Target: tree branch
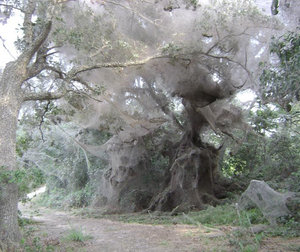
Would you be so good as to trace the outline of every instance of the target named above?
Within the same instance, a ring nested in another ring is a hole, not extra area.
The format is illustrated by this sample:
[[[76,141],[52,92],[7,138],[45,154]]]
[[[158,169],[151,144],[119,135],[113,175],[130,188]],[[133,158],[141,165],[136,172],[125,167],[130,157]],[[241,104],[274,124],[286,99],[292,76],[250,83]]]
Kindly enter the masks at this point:
[[[28,0],[25,6],[26,6],[26,12],[24,16],[23,24],[24,32],[24,39],[27,45],[31,45],[33,42],[34,41],[33,36],[34,35],[33,28],[32,17],[36,7],[36,2],[32,0]]]
[[[41,116],[41,120],[39,124],[39,130],[41,134],[42,141],[44,142],[44,135],[42,129],[42,125],[43,125],[46,113],[49,111],[49,107],[51,102],[49,99],[48,101],[43,112]]]
[[[30,61],[35,53],[36,53],[42,44],[44,43],[48,36],[51,30],[52,24],[52,23],[50,20],[45,26],[43,30],[40,34],[32,44],[28,46],[28,49],[23,52],[20,56],[20,59],[23,60],[26,65],[27,66]]]
[[[206,51],[206,54],[210,54],[210,52],[223,42],[227,39],[231,38],[232,37],[237,37],[245,35],[246,36],[250,36],[251,38],[251,35],[246,33],[246,32],[249,28],[250,27],[246,27],[243,31],[237,34],[233,34],[227,35],[220,39],[219,37],[219,33],[217,29],[218,39],[219,40]]]
[[[229,62],[231,62],[239,66],[247,73],[248,77],[252,81],[255,83],[255,81],[252,77],[252,75],[250,71],[241,63],[230,58],[226,56],[220,56],[209,54],[203,53],[205,56],[210,57],[216,59],[221,59],[225,60]],[[239,88],[243,87],[245,84],[247,80],[246,78],[246,80]]]
[[[146,83],[148,87],[148,91],[151,97],[165,114],[169,116],[173,122],[180,130],[184,130],[184,128],[177,118],[173,111],[170,110],[168,106],[169,105],[167,102],[163,103],[161,99],[156,95],[154,90],[153,89],[151,85],[147,80]],[[167,98],[165,97],[164,97],[165,99]]]
[[[68,91],[64,91],[66,92],[49,92],[31,93],[25,93],[23,100],[24,101],[34,101],[38,100],[43,101],[56,100],[61,98],[65,96]]]
[[[146,17],[140,13],[133,9],[124,5],[113,1],[106,0],[103,2],[108,3],[119,6],[133,12],[135,14],[146,21],[154,25],[154,26],[158,26],[157,24],[150,19]]]
[[[78,91],[73,91],[73,92],[83,96],[85,96],[95,101],[99,102],[103,102],[103,101],[93,97],[86,92],[84,92],[80,90],[79,91],[78,89],[77,87],[73,85],[74,89],[75,87]],[[89,88],[89,85],[87,84],[83,84],[81,81],[80,83],[82,84],[85,86],[87,85],[87,89],[92,90],[94,89]],[[96,91],[91,91],[94,92],[98,92]],[[76,81],[78,82],[80,81]]]
[[[2,41],[2,45],[4,48],[13,59],[15,60],[15,57],[13,55],[6,46],[5,44],[5,40],[0,36],[0,40]]]
[[[76,69],[76,68],[70,71],[68,75],[72,79],[73,79],[79,74],[88,71],[103,68],[123,68],[127,67],[140,66],[145,64],[150,61],[154,59],[166,58],[170,58],[172,56],[164,55],[158,55],[156,56],[149,57],[147,58],[142,60],[125,62],[116,62],[108,63],[96,64],[92,66],[83,66]]]
[[[26,13],[23,9],[16,7],[12,5],[0,3],[0,6],[4,6],[4,7],[13,9],[21,11],[22,13]]]
[[[46,65],[43,63],[35,63],[28,68],[27,69],[27,75],[25,81],[26,81],[36,76],[42,72],[44,69],[45,71]]]
[[[49,70],[58,74],[60,79],[66,80],[66,75],[63,71],[59,69],[54,67],[47,64],[46,60],[46,58],[44,62],[36,62],[28,68],[27,69],[27,79],[24,81],[26,81],[36,76],[41,73],[41,72],[45,70]]]
[[[60,79],[66,79],[66,73],[65,73],[61,70],[52,66],[48,65],[45,67],[45,70],[49,70],[57,73],[58,74]]]

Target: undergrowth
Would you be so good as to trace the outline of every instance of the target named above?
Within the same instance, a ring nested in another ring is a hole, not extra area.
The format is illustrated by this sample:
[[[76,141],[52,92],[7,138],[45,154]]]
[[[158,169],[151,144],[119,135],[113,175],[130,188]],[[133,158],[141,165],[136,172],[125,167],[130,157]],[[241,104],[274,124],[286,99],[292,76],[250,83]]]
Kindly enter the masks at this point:
[[[66,233],[62,238],[55,238],[51,237],[48,233],[41,233],[37,224],[39,224],[38,222],[25,218],[20,217],[19,220],[20,228],[21,226],[22,238],[20,244],[19,252],[43,252],[66,251],[78,251],[74,249],[78,247],[78,243],[80,246],[84,246],[84,242],[88,240],[93,238],[92,236],[84,234],[82,231],[74,228],[72,228],[68,231]]]
[[[210,206],[205,210],[199,211],[192,211],[188,213],[179,214],[175,216],[171,216],[169,213],[163,212],[134,213],[122,214],[107,214],[99,212],[99,210],[94,210],[86,208],[79,213],[88,217],[97,218],[106,218],[110,219],[129,223],[152,224],[181,224],[196,225],[198,224],[210,226],[218,226],[225,225],[236,226],[240,225],[240,221],[238,218],[236,211],[235,206],[228,204],[214,207]],[[248,217],[252,224],[267,223],[267,222],[259,210],[255,209],[251,209],[249,210],[241,212],[241,217],[246,220]]]
[[[92,239],[92,236],[88,235],[86,235],[81,231],[83,230],[77,230],[79,229],[71,228],[73,229],[69,230],[67,234],[64,238],[64,240],[68,241],[83,242],[87,240]]]

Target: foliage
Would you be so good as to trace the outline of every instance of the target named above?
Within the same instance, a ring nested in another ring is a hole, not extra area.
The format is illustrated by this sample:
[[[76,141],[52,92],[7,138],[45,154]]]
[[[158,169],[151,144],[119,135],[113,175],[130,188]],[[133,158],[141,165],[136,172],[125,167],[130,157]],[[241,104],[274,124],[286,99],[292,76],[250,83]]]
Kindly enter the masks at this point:
[[[23,156],[24,152],[26,152],[27,151],[29,147],[30,141],[32,141],[32,139],[28,132],[27,132],[20,130],[19,130],[17,134],[17,140],[16,145],[17,143],[16,151],[18,156],[21,157]]]
[[[73,191],[68,194],[64,200],[65,204],[66,204],[70,207],[74,207],[77,208],[81,207],[85,207],[91,204],[95,190],[96,189],[92,189],[90,183],[88,184],[86,184],[84,188],[78,191]]]
[[[42,233],[37,232],[38,230],[37,224],[31,221],[25,220],[26,225],[21,227],[23,237],[20,243],[20,251],[25,252],[43,252],[66,251],[74,251],[75,248],[78,248],[78,243],[82,243],[93,238],[89,235],[83,234],[81,230],[76,229],[72,228],[66,233],[64,237],[58,238],[53,238],[47,233]]]
[[[275,131],[278,127],[278,123],[280,119],[280,112],[277,110],[268,106],[261,106],[254,112],[255,111],[250,111],[251,123],[253,125],[253,129],[258,133],[262,135],[264,135],[267,133],[271,133]]]
[[[36,226],[33,226],[34,223],[28,223],[28,226],[22,226],[21,229],[23,236],[23,237],[20,242],[20,245],[21,251],[28,252],[53,252],[58,250],[55,246],[47,244],[43,241],[42,237],[35,235],[34,233],[36,230]]]
[[[202,225],[206,225],[211,227],[218,226],[226,225],[233,226],[239,226],[241,225],[249,227],[249,220],[253,224],[267,223],[261,212],[257,209],[251,209],[246,211],[242,211],[240,218],[238,217],[235,206],[227,204],[228,205],[220,205],[215,207],[209,206],[207,209],[199,211],[191,211],[187,213],[180,214],[173,216],[168,213],[158,212],[149,213],[147,214],[143,213],[123,214],[113,215],[99,214],[99,211],[91,212],[88,208],[86,211],[82,211],[81,214],[91,217],[98,218],[107,218],[121,221],[130,223],[153,224],[175,224]]]
[[[13,183],[17,185],[18,187],[19,198],[26,200],[26,194],[29,193],[32,189],[36,188],[45,182],[43,174],[37,169],[26,169],[22,168],[17,170],[9,171],[5,169],[3,168],[5,167],[0,167],[0,184],[3,183]]]
[[[300,161],[299,146],[300,136],[298,133],[299,127],[291,118],[299,108],[296,103],[293,110],[288,112],[275,105],[269,106],[267,105],[261,106],[250,112],[250,121],[253,131],[248,134],[244,142],[238,146],[234,145],[226,151],[221,167],[224,174],[229,177],[237,178],[237,181],[244,181],[246,187],[251,179],[259,179],[267,181],[275,189],[299,191],[299,181],[297,175],[299,173]]]
[[[255,252],[259,250],[261,241],[264,236],[263,234],[252,234],[250,230],[245,228],[234,232],[229,236],[229,241],[230,245],[234,247],[234,251],[249,252]]]
[[[275,54],[278,58],[278,62],[271,62],[270,64],[262,63],[263,71],[260,78],[262,99],[258,101],[257,106],[252,109],[250,113],[250,123],[254,131],[260,135],[252,134],[248,135],[246,140],[238,149],[234,156],[227,155],[223,164],[223,171],[230,176],[239,175],[242,177],[261,179],[270,181],[274,189],[283,189],[295,191],[299,191],[299,180],[296,178],[300,168],[299,141],[299,78],[300,56],[300,37],[298,32],[289,32],[273,40],[271,46],[271,53]]]
[[[74,139],[90,145],[105,143],[110,137],[110,133],[105,131],[91,130],[83,130],[72,124],[62,124],[58,127],[45,124],[48,126],[43,130],[44,141],[41,141],[39,130],[33,130],[31,136],[31,140],[28,144],[27,149],[21,160],[27,160],[26,164],[19,162],[29,171],[41,172],[43,180],[47,187],[47,192],[40,198],[39,202],[48,206],[55,207],[69,206],[70,207],[80,207],[89,205],[95,196],[95,192],[98,188],[101,175],[106,166],[106,161],[90,155],[76,143]],[[36,182],[39,182],[38,172],[35,177]]]
[[[205,225],[232,225],[236,226],[241,224],[244,225],[250,221],[252,225],[253,224],[263,223],[266,221],[258,209],[253,209],[246,211],[241,212],[240,218],[238,218],[235,207],[232,205],[224,205],[222,206],[212,207],[208,207],[208,209],[197,212],[193,212],[189,213],[188,218],[183,222],[186,224],[192,224],[199,223]]]
[[[273,236],[293,237],[299,237],[300,235],[300,225],[299,221],[294,220],[293,218],[289,218],[281,221],[282,223],[275,228],[271,229],[270,229],[267,231],[268,235]]]
[[[279,58],[279,63],[275,64],[270,64],[262,63],[263,68],[263,72],[260,78],[261,84],[261,90],[263,97],[263,101],[268,102],[273,101],[280,105],[281,107],[287,111],[291,111],[292,103],[300,100],[299,78],[300,74],[299,70],[300,68],[300,36],[299,32],[289,32],[278,38],[273,38],[273,41],[271,45],[271,53],[275,54]]]

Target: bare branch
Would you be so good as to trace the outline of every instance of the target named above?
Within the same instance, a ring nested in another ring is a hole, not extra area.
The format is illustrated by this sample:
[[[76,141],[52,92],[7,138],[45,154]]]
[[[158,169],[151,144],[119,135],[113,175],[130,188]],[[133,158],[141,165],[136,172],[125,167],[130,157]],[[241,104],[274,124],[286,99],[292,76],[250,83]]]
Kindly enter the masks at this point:
[[[248,34],[245,32],[249,29],[248,27],[244,29],[245,30],[237,34],[231,34],[224,36],[221,40],[219,37],[219,33],[217,29],[216,29],[218,36],[218,41],[206,51],[206,54],[210,54],[211,51],[216,48],[219,44],[223,42],[227,39],[233,37],[246,36],[250,36],[250,37],[252,36]]]
[[[4,7],[13,9],[18,10],[24,13],[26,13],[23,9],[16,7],[12,5],[0,3],[0,6],[4,6]]]
[[[221,56],[204,53],[203,54],[209,57],[217,59],[221,59],[225,60],[229,62],[231,62],[239,66],[246,72],[248,76],[251,80],[252,81],[255,83],[254,78],[253,80],[252,75],[250,71],[241,63],[230,58],[226,56]],[[241,86],[242,87],[245,83]]]
[[[163,103],[161,99],[156,95],[151,85],[151,84],[146,81],[148,88],[147,92],[148,91],[151,97],[157,104],[163,112],[171,118],[175,126],[176,125],[180,130],[184,130],[184,128],[177,118],[175,114],[169,109],[168,104],[167,102]]]
[[[56,4],[64,4],[70,2],[76,2],[76,0],[67,0],[61,1],[63,0],[59,1],[56,1]]]
[[[58,74],[60,79],[66,79],[66,73],[65,73],[61,70],[52,66],[47,65],[45,68],[45,70],[49,70],[57,73]]]
[[[80,90],[78,90],[78,88],[77,87],[73,85],[73,88],[77,89],[78,91],[73,91],[73,92],[83,96],[85,96],[95,101],[99,102],[103,102],[103,101],[94,97],[93,97],[86,92],[84,92]],[[83,84],[85,86],[87,85],[87,87],[89,90],[94,90],[90,88],[88,88],[89,85],[87,84],[88,83],[84,84],[81,82],[79,83]],[[98,91],[94,91],[92,92],[96,92]],[[78,82],[80,81],[76,81]]]
[[[124,5],[113,1],[105,0],[106,1],[102,1],[104,2],[119,6],[121,6],[121,7],[133,12],[135,14],[146,21],[154,25],[154,26],[158,26],[157,24],[150,19],[140,13],[132,8],[128,7]]]
[[[71,80],[81,83],[83,85],[89,90],[95,93],[98,93],[95,89],[90,86],[90,84],[89,84],[81,78],[80,77],[76,77]]]
[[[45,115],[49,110],[49,108],[51,101],[48,100],[48,101],[43,112],[41,116],[41,120],[39,125],[39,129],[41,134],[42,141],[44,142],[44,135],[42,130],[42,126],[44,122],[45,116]]]
[[[2,41],[2,44],[4,48],[13,59],[15,60],[15,58],[6,46],[5,44],[5,40],[0,36],[0,40]]]
[[[129,67],[140,66],[145,64],[150,61],[156,59],[165,58],[169,58],[172,56],[164,55],[159,55],[155,56],[149,57],[148,58],[141,60],[125,62],[116,62],[108,63],[96,64],[92,66],[83,66],[76,69],[76,68],[70,71],[69,75],[71,79],[74,79],[75,76],[81,73],[92,70],[103,68],[122,68]]]

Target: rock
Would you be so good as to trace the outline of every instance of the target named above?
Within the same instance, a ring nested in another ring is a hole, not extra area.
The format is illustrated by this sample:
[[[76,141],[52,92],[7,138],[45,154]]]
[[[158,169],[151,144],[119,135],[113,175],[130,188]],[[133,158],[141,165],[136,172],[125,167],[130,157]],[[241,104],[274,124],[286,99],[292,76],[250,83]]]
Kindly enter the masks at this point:
[[[288,197],[286,203],[287,208],[289,209],[291,213],[295,220],[299,222],[300,220],[300,193],[294,193],[296,194],[292,197]]]
[[[232,232],[233,231],[246,232],[252,231],[250,232],[254,234],[260,233],[266,231],[269,227],[268,225],[258,224],[256,225],[252,225],[252,226],[248,228],[242,227],[237,227],[233,228]]]
[[[268,226],[267,225],[259,224],[258,225],[254,225],[251,227],[251,231],[256,234],[256,233],[260,233],[268,229]]]
[[[286,216],[291,215],[291,211],[287,208],[287,201],[289,198],[289,201],[295,197],[295,193],[290,192],[288,193],[279,193],[274,190],[266,183],[264,181],[252,180],[246,191],[242,194],[238,204],[239,208],[242,209],[248,208],[253,205],[254,205],[260,209],[264,216],[270,223],[272,225],[277,225],[277,218]]]

